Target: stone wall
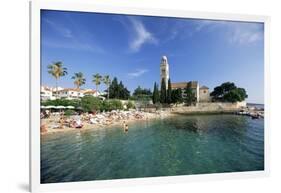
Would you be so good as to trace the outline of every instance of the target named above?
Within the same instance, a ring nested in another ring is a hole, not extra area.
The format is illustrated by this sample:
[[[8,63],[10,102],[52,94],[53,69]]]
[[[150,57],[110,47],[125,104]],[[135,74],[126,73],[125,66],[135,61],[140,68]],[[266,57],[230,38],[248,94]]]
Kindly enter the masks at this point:
[[[212,102],[210,103],[197,103],[196,106],[189,106],[175,107],[171,108],[171,111],[177,113],[189,114],[194,113],[216,113],[231,112],[235,112],[246,106],[246,102],[229,103],[217,102]]]

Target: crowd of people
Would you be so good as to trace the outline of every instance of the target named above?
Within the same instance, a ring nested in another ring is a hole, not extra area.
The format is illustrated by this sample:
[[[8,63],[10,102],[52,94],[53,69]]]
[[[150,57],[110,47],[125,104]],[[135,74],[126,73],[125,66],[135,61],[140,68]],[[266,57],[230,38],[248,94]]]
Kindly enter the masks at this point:
[[[114,124],[119,123],[123,125],[124,132],[128,132],[128,120],[138,120],[147,119],[146,113],[135,110],[126,111],[118,110],[114,110],[109,112],[95,113],[97,112],[89,113],[77,113],[74,115],[66,116],[64,111],[57,113],[52,113],[48,111],[41,112],[41,120],[45,120],[43,124],[41,124],[41,133],[48,132],[48,128],[53,130],[54,129],[63,129],[67,128],[82,129],[86,125],[106,126]]]

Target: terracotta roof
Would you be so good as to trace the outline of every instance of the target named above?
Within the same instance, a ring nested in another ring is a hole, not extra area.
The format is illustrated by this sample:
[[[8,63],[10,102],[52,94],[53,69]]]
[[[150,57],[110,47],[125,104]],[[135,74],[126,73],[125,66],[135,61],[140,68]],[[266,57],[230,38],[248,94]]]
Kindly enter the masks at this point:
[[[80,89],[74,88],[76,89],[72,88],[65,88],[61,90],[58,90],[58,92],[72,91],[82,92],[82,90]],[[55,90],[54,92],[56,92]]]
[[[52,90],[50,88],[45,86],[41,86],[41,90],[50,91]]]
[[[190,82],[185,82],[171,83],[171,85],[172,89],[176,89],[180,88],[183,89],[187,87],[188,86],[189,88],[196,89],[198,85],[198,81],[188,81]]]
[[[171,83],[171,87],[172,89],[176,89],[180,88],[183,89],[187,87],[187,83],[189,82],[180,82],[176,83]]]
[[[206,86],[201,86],[200,89],[210,89]]]
[[[95,94],[97,92],[94,90],[88,90],[83,93],[85,94]]]
[[[198,81],[192,81],[188,82],[188,87],[193,88],[195,88],[196,89],[198,85]]]

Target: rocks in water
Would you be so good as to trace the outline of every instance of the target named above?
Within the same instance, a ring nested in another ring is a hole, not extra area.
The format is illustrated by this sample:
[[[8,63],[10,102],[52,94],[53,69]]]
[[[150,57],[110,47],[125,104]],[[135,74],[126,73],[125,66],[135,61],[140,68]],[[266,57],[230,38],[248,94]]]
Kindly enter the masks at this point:
[[[238,112],[235,113],[238,115],[244,115],[249,116],[253,119],[254,119],[264,118],[264,111],[259,109],[251,108],[246,108],[244,109],[243,109]]]

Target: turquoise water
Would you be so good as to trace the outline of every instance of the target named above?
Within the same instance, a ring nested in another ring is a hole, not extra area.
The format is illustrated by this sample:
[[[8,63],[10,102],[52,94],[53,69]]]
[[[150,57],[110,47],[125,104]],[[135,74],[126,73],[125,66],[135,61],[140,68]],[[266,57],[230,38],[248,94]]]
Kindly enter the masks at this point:
[[[129,132],[125,134],[121,128],[113,128],[52,134],[41,137],[41,183],[67,182],[97,180],[128,178],[181,175],[245,171],[264,170],[264,124],[263,119],[255,120],[245,116],[229,115],[193,115],[191,116],[178,116],[159,120],[139,122],[129,126]]]

